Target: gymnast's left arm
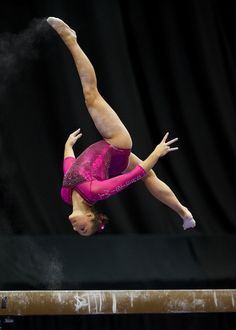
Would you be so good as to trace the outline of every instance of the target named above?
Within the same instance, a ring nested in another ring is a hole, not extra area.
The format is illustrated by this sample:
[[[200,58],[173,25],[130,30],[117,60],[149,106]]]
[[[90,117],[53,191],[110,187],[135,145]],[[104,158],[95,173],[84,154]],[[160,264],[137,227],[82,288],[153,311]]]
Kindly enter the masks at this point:
[[[95,200],[101,200],[109,198],[111,196],[116,194],[127,187],[131,184],[143,178],[146,174],[145,170],[139,165],[138,164],[135,168],[128,172],[109,179],[101,181],[97,180],[93,180],[90,186],[91,188],[91,193],[93,197],[91,197]]]

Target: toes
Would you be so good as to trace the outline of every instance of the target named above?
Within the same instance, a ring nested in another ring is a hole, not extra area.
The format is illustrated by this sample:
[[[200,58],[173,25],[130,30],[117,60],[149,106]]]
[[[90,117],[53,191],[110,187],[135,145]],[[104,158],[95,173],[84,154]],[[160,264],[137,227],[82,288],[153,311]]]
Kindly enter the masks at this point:
[[[194,219],[192,218],[190,219],[185,219],[183,225],[184,230],[191,228],[194,228],[196,225],[196,223]]]
[[[58,23],[59,19],[58,19],[54,17],[49,17],[48,16],[47,21],[51,26],[55,26],[56,23]]]
[[[49,17],[48,16],[47,21],[52,27],[56,29],[61,28],[64,26],[68,27],[61,19],[54,17]]]

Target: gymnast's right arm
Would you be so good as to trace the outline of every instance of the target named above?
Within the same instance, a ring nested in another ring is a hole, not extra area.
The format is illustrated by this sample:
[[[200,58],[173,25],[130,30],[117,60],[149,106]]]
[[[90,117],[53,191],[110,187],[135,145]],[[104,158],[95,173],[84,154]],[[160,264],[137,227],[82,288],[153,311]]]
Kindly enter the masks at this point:
[[[75,161],[75,155],[73,149],[73,147],[76,142],[82,135],[82,133],[80,133],[80,129],[77,130],[70,134],[65,144],[64,153],[64,159],[63,168],[64,174],[65,174]]]
[[[73,149],[73,147],[76,142],[82,135],[82,133],[80,133],[80,129],[77,129],[77,130],[70,134],[65,144],[64,154],[64,158],[69,157],[75,157]]]
[[[157,162],[159,158],[165,155],[171,151],[178,150],[178,147],[171,148],[170,145],[178,140],[178,138],[173,139],[167,142],[166,140],[167,140],[169,133],[166,133],[161,142],[157,146],[151,154],[143,161],[140,164],[147,174],[153,167],[154,167]]]

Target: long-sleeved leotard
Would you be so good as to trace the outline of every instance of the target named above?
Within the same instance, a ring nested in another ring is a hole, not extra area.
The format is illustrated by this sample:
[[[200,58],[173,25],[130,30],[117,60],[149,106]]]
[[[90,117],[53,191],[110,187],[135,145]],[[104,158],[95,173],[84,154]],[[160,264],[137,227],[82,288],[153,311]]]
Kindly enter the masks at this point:
[[[95,143],[89,147],[77,158],[71,157],[65,157],[63,165],[64,177],[61,192],[61,197],[66,203],[71,204],[72,202],[71,196],[74,189],[91,205],[96,203],[97,201],[106,199],[116,194],[131,184],[142,178],[146,173],[144,169],[139,165],[127,173],[121,174],[127,168],[130,153],[130,149],[120,149],[113,146],[103,140],[102,140]]]

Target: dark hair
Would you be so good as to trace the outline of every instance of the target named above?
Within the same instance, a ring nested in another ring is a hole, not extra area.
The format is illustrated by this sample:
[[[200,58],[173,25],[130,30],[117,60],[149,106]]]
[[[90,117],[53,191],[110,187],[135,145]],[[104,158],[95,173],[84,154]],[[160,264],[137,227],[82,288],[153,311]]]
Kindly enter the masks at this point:
[[[105,226],[109,221],[109,218],[104,214],[98,211],[93,207],[92,210],[94,217],[92,221],[93,223],[93,228],[95,232],[102,232],[104,230]]]

